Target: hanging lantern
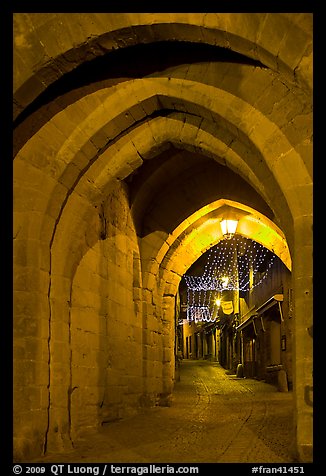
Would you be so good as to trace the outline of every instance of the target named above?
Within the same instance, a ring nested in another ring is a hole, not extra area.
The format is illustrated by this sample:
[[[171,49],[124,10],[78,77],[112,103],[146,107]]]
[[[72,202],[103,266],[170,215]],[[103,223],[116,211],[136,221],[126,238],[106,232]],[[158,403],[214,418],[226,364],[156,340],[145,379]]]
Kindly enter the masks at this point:
[[[238,220],[235,220],[225,219],[220,222],[223,235],[225,236],[223,237],[230,239],[235,233],[237,228]]]

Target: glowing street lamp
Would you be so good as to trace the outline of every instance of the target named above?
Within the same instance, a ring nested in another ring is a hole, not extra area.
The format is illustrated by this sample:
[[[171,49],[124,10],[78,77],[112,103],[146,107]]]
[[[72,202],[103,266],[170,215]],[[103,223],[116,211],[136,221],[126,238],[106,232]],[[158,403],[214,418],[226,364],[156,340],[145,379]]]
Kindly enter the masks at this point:
[[[221,278],[222,282],[223,289],[224,287],[225,289],[228,285],[229,281],[229,277],[226,276]]]
[[[230,239],[235,233],[237,228],[238,220],[233,220],[225,219],[220,222],[221,226],[222,232],[225,238]]]

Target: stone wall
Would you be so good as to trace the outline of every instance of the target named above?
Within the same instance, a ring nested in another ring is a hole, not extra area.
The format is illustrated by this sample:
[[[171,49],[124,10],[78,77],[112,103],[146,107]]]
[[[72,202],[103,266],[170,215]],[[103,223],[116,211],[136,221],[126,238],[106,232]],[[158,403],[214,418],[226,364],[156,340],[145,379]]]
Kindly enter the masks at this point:
[[[26,274],[35,273],[34,285],[38,285],[42,270],[23,267],[21,272],[18,258],[16,268],[17,290],[15,328],[16,367],[15,382],[15,458],[19,460],[40,454],[44,451],[63,450],[69,448],[77,437],[86,430],[95,429],[101,424],[132,415],[145,405],[167,404],[173,380],[174,325],[162,319],[161,302],[156,285],[151,289],[143,289],[141,262],[136,234],[130,212],[127,186],[117,181],[101,205],[84,204],[87,212],[78,216],[78,228],[74,222],[72,205],[55,229],[56,233],[51,248],[51,279],[43,284],[43,301],[40,294],[36,303],[19,286]],[[18,257],[24,243],[17,239],[15,249]],[[167,319],[174,318],[173,308]],[[43,309],[36,309],[43,302]],[[29,239],[24,246],[30,246]]]
[[[49,354],[48,350],[49,328],[49,301],[48,297],[49,283],[49,254],[45,234],[41,235],[39,231],[43,222],[52,223],[51,217],[44,212],[44,206],[46,198],[43,187],[51,183],[51,178],[45,174],[31,163],[17,160],[15,164],[14,194],[13,235],[14,236],[13,251],[14,266],[13,273],[13,329],[14,345],[13,379],[14,391],[13,407],[14,447],[17,458],[23,458],[32,453],[40,454],[44,447],[44,437],[48,423],[48,414]]]
[[[84,256],[79,265],[73,281],[71,319],[71,365],[72,377],[71,420],[73,431],[82,431],[87,427],[95,427],[102,423],[123,417],[136,410],[143,390],[142,369],[142,320],[140,315],[135,312],[134,293],[134,273],[140,273],[133,261],[137,258],[137,242],[128,213],[128,205],[127,198],[123,190],[116,190],[107,200],[102,218],[106,223],[105,235]]]

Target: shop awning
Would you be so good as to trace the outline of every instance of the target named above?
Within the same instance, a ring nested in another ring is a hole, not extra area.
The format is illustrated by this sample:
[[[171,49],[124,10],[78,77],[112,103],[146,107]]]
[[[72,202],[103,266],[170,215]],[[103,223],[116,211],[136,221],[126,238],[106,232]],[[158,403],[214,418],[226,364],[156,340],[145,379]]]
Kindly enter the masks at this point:
[[[254,324],[253,321],[254,318],[257,314],[255,307],[254,307],[241,317],[245,319],[236,327],[236,331],[238,331],[242,330],[251,324]]]
[[[256,313],[260,316],[262,314],[273,306],[278,305],[280,313],[281,319],[283,322],[283,315],[281,305],[282,300],[283,302],[283,294],[275,294],[264,303],[256,309]]]
[[[278,304],[280,312],[282,322],[283,320],[283,316],[282,312],[281,303],[283,300],[283,294],[276,294],[271,297],[264,303],[257,308],[253,308],[247,312],[244,316],[241,316],[246,319],[240,324],[236,327],[236,331],[240,331],[244,329],[249,325],[252,324],[256,333],[257,335],[254,319],[261,316],[264,312],[273,306]],[[263,323],[261,322],[262,327],[264,331]]]

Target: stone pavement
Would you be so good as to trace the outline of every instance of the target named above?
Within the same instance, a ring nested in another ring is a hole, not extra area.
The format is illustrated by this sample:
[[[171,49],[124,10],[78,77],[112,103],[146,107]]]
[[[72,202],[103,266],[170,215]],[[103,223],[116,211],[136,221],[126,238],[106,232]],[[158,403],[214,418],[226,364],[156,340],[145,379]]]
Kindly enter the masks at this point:
[[[233,375],[229,375],[217,362],[183,360],[180,369],[180,381],[176,383],[171,406],[146,409],[140,414],[125,420],[110,423],[102,427],[98,433],[86,435],[76,443],[74,451],[63,454],[50,454],[38,461],[67,463],[88,462],[137,463],[223,463],[293,463],[295,460],[291,450],[293,446],[293,411],[292,392],[280,393],[274,386],[252,379],[240,379]]]

